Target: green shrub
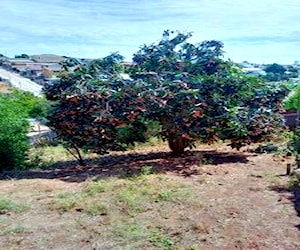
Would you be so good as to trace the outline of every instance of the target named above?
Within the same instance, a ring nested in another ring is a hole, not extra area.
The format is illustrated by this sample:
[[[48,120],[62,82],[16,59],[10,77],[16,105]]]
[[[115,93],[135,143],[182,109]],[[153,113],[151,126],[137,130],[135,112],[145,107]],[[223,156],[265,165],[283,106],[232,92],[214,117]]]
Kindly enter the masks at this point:
[[[42,97],[38,97],[29,92],[25,92],[20,90],[15,89],[11,92],[7,94],[6,95],[6,99],[7,99],[14,102],[14,105],[19,106],[19,108],[23,110],[22,111],[26,113],[26,116],[33,118],[45,118],[47,115],[50,109],[51,103],[46,99]]]
[[[26,113],[22,107],[16,104],[14,100],[9,98],[6,94],[1,94],[0,97],[0,172],[4,170],[19,169],[24,167],[24,162],[26,158],[26,153],[28,149],[29,145],[27,134],[28,129],[29,125],[26,119]]]
[[[300,87],[298,84],[287,97],[284,101],[284,108],[287,110],[296,110],[300,109]]]

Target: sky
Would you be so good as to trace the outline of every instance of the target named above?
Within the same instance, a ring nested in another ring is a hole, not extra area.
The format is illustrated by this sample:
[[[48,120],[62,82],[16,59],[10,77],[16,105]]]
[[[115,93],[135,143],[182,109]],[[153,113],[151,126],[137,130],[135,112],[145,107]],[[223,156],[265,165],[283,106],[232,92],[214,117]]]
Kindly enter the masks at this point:
[[[159,42],[164,30],[170,30],[184,32],[194,32],[190,42],[197,43],[206,40],[218,40],[224,42],[225,59],[229,58],[236,62],[247,61],[257,63],[277,63],[288,64],[300,59],[300,0],[294,0],[155,0],[44,0],[0,0],[1,19],[0,24],[0,53],[11,57],[15,55],[24,53],[29,55],[47,53],[83,58],[98,58],[106,56],[113,52],[118,52],[125,57],[127,61],[131,61],[132,55],[144,44],[149,44]]]

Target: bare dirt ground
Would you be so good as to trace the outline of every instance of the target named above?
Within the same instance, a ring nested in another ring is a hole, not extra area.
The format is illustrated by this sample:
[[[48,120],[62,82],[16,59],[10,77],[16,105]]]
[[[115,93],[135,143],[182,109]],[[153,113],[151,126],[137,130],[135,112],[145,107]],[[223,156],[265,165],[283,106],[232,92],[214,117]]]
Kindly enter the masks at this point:
[[[256,154],[246,150],[240,153],[222,145],[209,146],[201,146],[182,157],[173,157],[165,147],[152,147],[139,149],[125,153],[114,154],[89,161],[87,166],[82,167],[73,162],[61,162],[48,169],[27,171],[20,173],[7,173],[1,176],[0,185],[0,249],[218,249],[278,249],[287,250],[300,249],[300,188],[289,189],[289,177],[285,175],[287,159],[271,154]],[[8,199],[15,203],[1,207],[1,201]]]

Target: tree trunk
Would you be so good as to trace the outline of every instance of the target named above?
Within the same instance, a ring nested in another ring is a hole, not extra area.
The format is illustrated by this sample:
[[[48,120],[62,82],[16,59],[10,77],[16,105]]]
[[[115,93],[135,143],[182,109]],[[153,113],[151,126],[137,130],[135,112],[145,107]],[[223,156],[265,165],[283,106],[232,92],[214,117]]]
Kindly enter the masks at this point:
[[[184,151],[187,146],[187,140],[181,137],[175,136],[169,136],[168,141],[169,147],[174,154],[176,155],[184,153]]]
[[[73,145],[72,144],[72,148],[66,147],[65,147],[70,154],[77,160],[80,166],[86,166],[86,164],[80,152],[80,150],[77,146]],[[74,153],[72,150],[73,148],[75,151]]]

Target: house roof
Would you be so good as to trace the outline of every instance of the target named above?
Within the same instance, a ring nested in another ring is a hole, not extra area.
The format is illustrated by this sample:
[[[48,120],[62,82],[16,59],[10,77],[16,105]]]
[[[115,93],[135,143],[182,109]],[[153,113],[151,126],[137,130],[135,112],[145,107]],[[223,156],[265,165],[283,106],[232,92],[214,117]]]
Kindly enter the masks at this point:
[[[43,67],[49,70],[54,72],[58,72],[61,71],[62,67],[63,66],[57,63],[52,63],[54,64],[49,64]]]
[[[65,60],[65,57],[57,55],[51,54],[41,54],[39,55],[33,55],[30,57],[33,61],[41,63],[57,63],[61,62]]]
[[[42,71],[43,68],[41,64],[33,63],[29,64],[26,65],[26,70],[41,71]]]
[[[8,62],[13,65],[24,65],[29,63],[33,63],[33,61],[29,59],[22,59],[19,58],[15,59],[9,59]]]

